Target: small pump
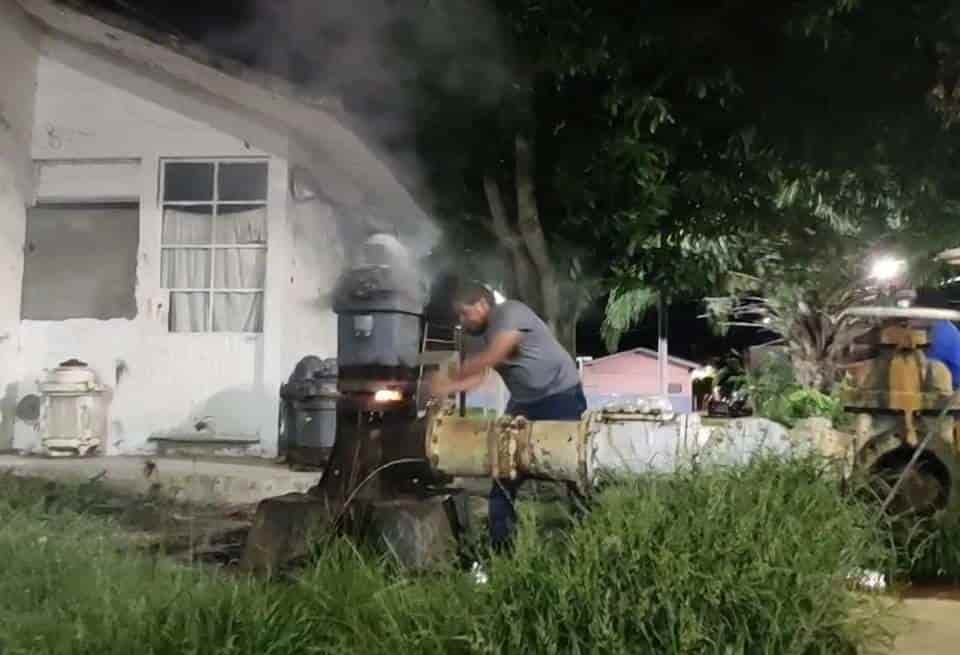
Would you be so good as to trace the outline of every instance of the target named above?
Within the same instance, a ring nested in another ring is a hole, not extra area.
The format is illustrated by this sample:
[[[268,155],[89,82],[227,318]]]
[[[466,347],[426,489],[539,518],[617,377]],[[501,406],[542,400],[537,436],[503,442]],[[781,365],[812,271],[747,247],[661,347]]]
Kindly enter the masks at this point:
[[[105,442],[107,433],[108,410],[107,388],[98,382],[96,374],[86,363],[71,359],[48,371],[46,377],[38,385],[42,397],[41,412],[38,426],[42,435],[42,446],[45,453],[53,457],[74,456],[85,456],[98,452]]]

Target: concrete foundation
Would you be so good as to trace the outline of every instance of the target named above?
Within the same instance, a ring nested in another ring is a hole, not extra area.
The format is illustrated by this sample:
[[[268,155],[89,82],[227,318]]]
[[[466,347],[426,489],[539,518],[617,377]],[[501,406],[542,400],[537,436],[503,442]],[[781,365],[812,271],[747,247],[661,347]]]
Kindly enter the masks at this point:
[[[376,545],[386,551],[386,555],[408,570],[417,571],[433,570],[451,565],[457,555],[456,512],[452,500],[446,497],[436,497],[425,499],[399,499],[371,504],[371,530],[376,539]]]
[[[316,540],[328,533],[333,517],[326,499],[300,493],[291,493],[278,497],[265,499],[258,506],[254,522],[249,534],[241,564],[246,570],[259,574],[270,575],[301,558],[306,557]]]
[[[110,457],[58,459],[9,455],[0,455],[0,475],[6,473],[68,482],[98,479],[104,484],[126,493],[154,493],[182,502],[228,505],[249,505],[271,496],[294,492],[304,492],[317,481],[318,474],[293,472],[283,467],[266,464],[256,460],[248,462],[229,462],[137,457]]]

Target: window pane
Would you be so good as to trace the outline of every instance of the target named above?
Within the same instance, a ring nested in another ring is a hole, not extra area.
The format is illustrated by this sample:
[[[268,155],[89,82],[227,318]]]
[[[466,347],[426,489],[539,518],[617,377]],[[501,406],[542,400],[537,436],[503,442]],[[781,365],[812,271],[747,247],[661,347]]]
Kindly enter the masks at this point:
[[[210,263],[211,251],[204,249],[163,249],[162,254],[161,268],[162,286],[168,289],[201,289],[210,288]]]
[[[163,245],[195,244],[206,245],[211,244],[212,232],[212,206],[207,205],[179,207],[169,207],[164,209],[163,218],[162,241]]]
[[[262,249],[217,249],[214,254],[214,288],[227,289],[261,289],[265,287],[265,275],[266,251]]]
[[[219,200],[226,201],[250,201],[254,200],[265,201],[267,194],[267,162],[257,162],[255,163],[220,163],[219,168]]]
[[[218,293],[214,295],[213,314],[213,332],[262,332],[263,314],[263,293]]]
[[[214,244],[265,244],[267,240],[266,227],[266,207],[262,206],[232,205],[221,205],[218,209],[218,215],[215,223]]]
[[[81,318],[106,319],[135,317],[137,312],[135,293],[139,239],[139,207],[135,204],[84,204],[52,206],[38,205],[27,210],[22,287],[21,314],[24,319],[47,321]],[[6,219],[0,213],[0,222]]]
[[[163,200],[168,201],[208,201],[213,200],[213,178],[214,164],[207,163],[165,162],[164,167],[164,187]]]
[[[170,297],[169,320],[169,331],[174,332],[206,332],[209,301],[209,293],[191,293],[171,292]]]

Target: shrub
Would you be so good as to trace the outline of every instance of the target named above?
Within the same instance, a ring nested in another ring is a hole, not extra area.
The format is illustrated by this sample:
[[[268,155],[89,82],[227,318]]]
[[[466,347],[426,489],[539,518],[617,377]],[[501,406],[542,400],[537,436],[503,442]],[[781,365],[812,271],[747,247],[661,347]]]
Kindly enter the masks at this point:
[[[844,422],[843,406],[837,394],[826,394],[816,389],[802,386],[797,382],[792,366],[786,356],[769,354],[754,371],[744,373],[736,378],[738,383],[747,387],[756,414],[791,427],[804,418],[820,417],[829,418],[836,426]]]

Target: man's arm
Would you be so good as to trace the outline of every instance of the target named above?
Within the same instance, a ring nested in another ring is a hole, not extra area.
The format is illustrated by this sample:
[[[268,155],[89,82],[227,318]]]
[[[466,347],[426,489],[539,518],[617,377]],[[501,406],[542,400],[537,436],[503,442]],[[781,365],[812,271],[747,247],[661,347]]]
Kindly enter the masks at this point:
[[[481,385],[489,370],[499,364],[508,359],[520,342],[521,334],[518,330],[508,330],[500,332],[496,335],[488,348],[482,352],[469,358],[457,369],[450,371],[447,376],[435,376],[430,385],[432,396],[443,396],[453,393],[471,390]]]
[[[455,380],[439,375],[435,376],[431,382],[430,387],[431,395],[435,397],[440,397],[455,393],[470,391],[480,386],[483,382],[487,373],[487,369],[480,373],[467,378]]]
[[[507,360],[518,346],[521,339],[521,332],[517,330],[505,330],[497,333],[486,350],[466,360],[459,369],[451,374],[451,381],[455,382],[470,378],[498,365]]]

